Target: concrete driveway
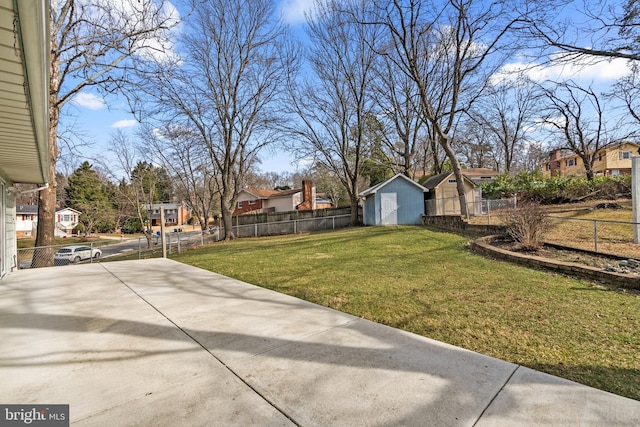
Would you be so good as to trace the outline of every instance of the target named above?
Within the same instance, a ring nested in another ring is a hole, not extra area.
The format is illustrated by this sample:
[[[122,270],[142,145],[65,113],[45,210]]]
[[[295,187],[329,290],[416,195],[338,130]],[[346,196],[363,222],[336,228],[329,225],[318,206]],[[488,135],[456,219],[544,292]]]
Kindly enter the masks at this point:
[[[640,426],[640,403],[542,373],[368,321],[167,259],[153,259],[17,271],[0,281],[0,404],[70,404],[71,425],[208,426],[250,425],[355,426],[399,425],[468,426],[506,426],[523,425]]]

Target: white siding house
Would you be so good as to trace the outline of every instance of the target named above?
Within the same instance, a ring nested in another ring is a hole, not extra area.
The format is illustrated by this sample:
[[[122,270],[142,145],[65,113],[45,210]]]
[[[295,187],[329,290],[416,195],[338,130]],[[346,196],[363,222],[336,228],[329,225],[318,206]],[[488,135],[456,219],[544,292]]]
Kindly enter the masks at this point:
[[[48,2],[44,0],[0,0],[0,185],[0,279],[17,267],[15,195],[14,183],[29,183],[44,186],[48,180],[50,163],[48,145],[49,121],[48,85],[49,77],[49,17]]]

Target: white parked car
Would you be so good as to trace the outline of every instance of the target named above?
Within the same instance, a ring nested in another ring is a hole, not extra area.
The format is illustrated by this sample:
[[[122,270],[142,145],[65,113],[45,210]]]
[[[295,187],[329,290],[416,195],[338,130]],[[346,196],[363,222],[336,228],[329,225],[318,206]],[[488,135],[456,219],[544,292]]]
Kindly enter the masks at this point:
[[[93,249],[88,246],[67,246],[60,249],[54,256],[54,265],[61,265],[71,263],[76,263],[93,258],[97,259],[101,256],[102,252],[100,249]]]

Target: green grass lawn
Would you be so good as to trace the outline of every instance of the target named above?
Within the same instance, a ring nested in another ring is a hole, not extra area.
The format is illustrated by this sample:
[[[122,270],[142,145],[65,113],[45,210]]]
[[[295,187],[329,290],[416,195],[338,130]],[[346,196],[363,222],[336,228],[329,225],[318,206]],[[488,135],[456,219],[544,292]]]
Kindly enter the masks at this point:
[[[423,227],[363,227],[323,233],[240,240],[218,243],[172,256],[173,259],[361,317],[559,376],[640,401],[640,297],[635,293],[613,290],[585,282],[492,260],[471,253],[464,238],[448,233],[431,231]]]

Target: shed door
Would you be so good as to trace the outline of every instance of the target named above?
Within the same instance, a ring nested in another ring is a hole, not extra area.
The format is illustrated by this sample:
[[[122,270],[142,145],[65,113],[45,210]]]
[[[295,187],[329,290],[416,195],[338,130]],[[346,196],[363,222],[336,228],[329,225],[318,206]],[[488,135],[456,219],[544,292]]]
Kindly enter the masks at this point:
[[[381,193],[381,225],[397,225],[397,193]]]
[[[460,215],[460,206],[459,197],[456,189],[445,188],[444,193],[444,215]]]

